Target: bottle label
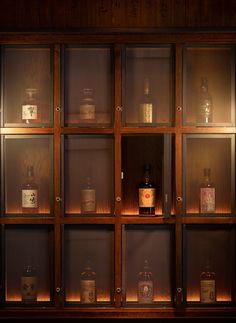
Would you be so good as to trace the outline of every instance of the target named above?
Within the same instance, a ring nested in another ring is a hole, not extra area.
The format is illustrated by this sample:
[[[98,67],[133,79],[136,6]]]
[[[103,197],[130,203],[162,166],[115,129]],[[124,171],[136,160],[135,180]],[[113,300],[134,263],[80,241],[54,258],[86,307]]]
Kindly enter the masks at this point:
[[[37,190],[29,189],[23,189],[22,192],[22,207],[27,208],[37,208],[38,206],[38,192]]]
[[[25,104],[27,105],[22,105],[22,120],[36,120],[37,118],[37,105],[33,105]]]
[[[140,121],[143,123],[152,123],[153,120],[152,115],[153,107],[152,103],[143,103],[145,104],[140,104]]]
[[[203,303],[211,303],[215,302],[216,299],[215,294],[215,280],[201,280],[200,283],[200,301]]]
[[[151,281],[139,281],[138,284],[138,302],[141,303],[152,303],[153,299],[153,282]]]
[[[200,188],[200,209],[201,213],[214,213],[215,211],[215,188]]]
[[[21,279],[21,291],[22,301],[37,301],[37,278],[34,276],[22,276]]]
[[[84,303],[94,303],[96,301],[95,284],[95,280],[81,280],[81,302]]]
[[[83,189],[81,193],[81,211],[84,212],[94,212],[96,211],[95,194],[95,190],[93,189]]]
[[[80,105],[80,119],[83,120],[90,120],[95,119],[95,105],[89,104],[82,104],[84,105]]]
[[[140,188],[139,191],[139,207],[154,207],[155,205],[155,188]]]

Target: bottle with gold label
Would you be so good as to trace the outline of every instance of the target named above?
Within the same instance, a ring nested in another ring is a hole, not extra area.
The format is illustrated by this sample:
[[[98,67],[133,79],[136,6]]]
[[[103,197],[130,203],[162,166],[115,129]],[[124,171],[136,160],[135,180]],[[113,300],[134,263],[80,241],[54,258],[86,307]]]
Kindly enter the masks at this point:
[[[144,90],[143,95],[140,102],[139,107],[139,122],[141,123],[148,124],[152,124],[154,120],[154,107],[150,89],[150,83],[149,78],[145,78],[144,81]]]
[[[28,303],[32,303],[37,301],[37,279],[36,270],[34,266],[32,265],[32,261],[30,256],[28,256],[27,259],[26,265],[25,265],[23,273],[21,277],[21,285],[20,283],[21,292],[22,302]]]
[[[22,191],[22,213],[27,214],[38,213],[39,209],[38,201],[39,197],[38,191],[38,186],[36,182],[35,183],[34,170],[34,166],[32,165],[28,165],[26,169],[26,178],[25,182],[22,186],[21,193]]]
[[[95,271],[93,271],[90,260],[87,260],[87,263],[83,271],[81,272],[80,277],[80,297],[81,303],[88,304],[97,302],[96,301],[96,275]]]
[[[201,272],[200,277],[200,302],[203,303],[212,303],[216,302],[216,287],[215,272],[211,270],[209,261],[208,259],[204,270]]]
[[[81,190],[81,213],[95,213],[96,211],[96,192],[94,188],[92,188],[91,184],[91,180],[89,176],[88,176],[86,180],[87,180],[86,187]]]
[[[204,167],[203,172],[204,179],[200,186],[200,191],[199,196],[200,194],[200,199],[199,203],[200,213],[205,214],[214,213],[215,211],[215,186],[213,182],[211,180],[211,169],[209,168],[205,168]]]
[[[22,121],[26,123],[27,124],[38,122],[39,122],[39,106],[38,108],[36,97],[37,93],[37,89],[33,88],[28,88],[24,91],[26,92],[26,97],[25,101],[22,105]]]
[[[95,120],[95,105],[93,97],[93,89],[91,88],[84,88],[83,91],[83,95],[79,108],[79,117],[80,121],[85,121],[90,122]]]
[[[145,164],[144,167],[143,181],[140,183],[138,191],[139,191],[139,214],[145,216],[145,215],[150,216],[155,216],[155,207],[156,189],[150,178],[151,169],[151,165],[149,164]]]
[[[212,97],[208,89],[208,80],[206,77],[202,77],[201,79],[200,90],[198,106],[197,117],[197,123],[204,124],[206,125],[212,122],[213,108]]]
[[[145,260],[144,262],[143,269],[138,275],[138,279],[137,294],[138,302],[141,303],[145,304],[149,304],[153,302],[154,292],[153,275],[151,271],[150,270],[148,260]]]

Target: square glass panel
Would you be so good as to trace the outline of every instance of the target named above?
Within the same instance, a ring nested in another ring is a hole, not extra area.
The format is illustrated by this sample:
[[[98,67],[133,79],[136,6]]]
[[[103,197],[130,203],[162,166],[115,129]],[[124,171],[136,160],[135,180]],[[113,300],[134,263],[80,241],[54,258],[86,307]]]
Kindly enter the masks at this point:
[[[98,47],[77,47],[67,46],[64,51],[64,78],[63,91],[65,92],[64,97],[64,121],[65,125],[76,125],[86,127],[107,127],[112,125],[113,119],[113,81],[112,54],[110,46]]]
[[[64,144],[65,153],[64,160],[64,193],[65,199],[64,211],[66,215],[111,215],[113,211],[114,188],[113,179],[113,139],[111,136],[101,135],[69,135],[65,137]]]
[[[52,124],[53,90],[52,84],[53,80],[52,75],[52,55],[50,47],[42,46],[5,46],[3,49],[3,65],[2,69],[3,79],[3,108],[4,114],[3,125],[7,127],[12,127],[16,126],[23,127],[32,127],[43,126]]]
[[[170,125],[172,121],[173,89],[172,51],[170,46],[156,47],[135,47],[125,47],[125,67],[124,72],[125,88],[123,88],[123,100],[122,104],[124,112],[123,113],[123,126],[133,126],[137,125],[142,126]]]
[[[4,212],[7,216],[15,215],[24,216],[39,216],[52,214],[53,200],[53,176],[52,161],[53,147],[52,136],[48,135],[5,135],[3,138],[3,142],[4,162],[2,166],[2,172],[4,180],[3,185],[4,198],[3,203],[5,207]]]
[[[184,94],[183,98],[184,110],[183,121],[186,125],[209,126],[231,126],[235,125],[235,55],[233,46],[186,46],[184,52],[184,79],[183,90]]]
[[[64,232],[64,260],[65,296],[66,303],[70,304],[80,304],[84,306],[93,306],[113,303],[114,277],[114,230],[112,226],[106,225],[66,225]]]
[[[124,297],[126,305],[147,306],[154,305],[169,304],[173,301],[172,294],[174,266],[173,259],[173,231],[171,226],[161,225],[125,225],[123,233],[123,289],[125,293]],[[142,272],[146,273],[143,278]]]
[[[53,263],[53,238],[51,226],[21,225],[6,225],[5,230],[5,298],[6,302],[21,302],[23,306],[39,305],[43,302],[48,302],[52,301],[52,293],[53,279],[52,275]]]

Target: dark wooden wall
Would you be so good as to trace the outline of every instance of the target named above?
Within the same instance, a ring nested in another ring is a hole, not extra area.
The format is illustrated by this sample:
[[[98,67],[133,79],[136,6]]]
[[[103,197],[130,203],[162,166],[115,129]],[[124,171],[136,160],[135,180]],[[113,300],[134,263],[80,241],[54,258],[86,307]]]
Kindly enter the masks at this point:
[[[195,27],[221,27],[231,28],[236,26],[236,0],[0,0],[0,31],[24,30],[78,30],[81,28],[141,28],[173,28],[180,27],[184,28]]]

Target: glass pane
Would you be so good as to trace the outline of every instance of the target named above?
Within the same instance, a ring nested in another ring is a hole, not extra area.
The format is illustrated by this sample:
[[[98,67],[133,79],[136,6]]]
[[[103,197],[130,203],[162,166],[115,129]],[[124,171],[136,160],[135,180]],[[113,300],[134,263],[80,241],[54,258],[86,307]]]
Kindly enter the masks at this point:
[[[13,215],[17,214],[26,216],[27,215],[33,215],[35,216],[45,214],[49,215],[52,211],[53,174],[52,167],[52,137],[48,136],[26,135],[8,135],[4,137],[4,166],[5,200],[5,213],[8,215]]]
[[[172,93],[173,89],[171,48],[168,46],[164,47],[127,47],[125,53],[126,58],[125,69],[125,86],[123,100],[124,111],[123,116],[123,123],[127,126],[132,125],[153,126],[158,124],[163,125],[171,124],[172,118],[171,114],[173,97]]]
[[[173,232],[171,226],[145,225],[127,225],[124,227],[123,248],[123,272],[125,297],[126,303],[130,305],[132,304],[145,305],[156,304],[160,302],[172,302],[172,276],[174,263],[172,263],[173,259]],[[143,279],[140,274],[142,271],[151,272],[152,276],[152,284],[147,283],[148,279]],[[144,269],[145,263],[148,264],[148,269]],[[146,285],[142,282],[146,281]],[[151,293],[153,297],[149,297]],[[155,245],[155,251],[153,248]]]
[[[185,187],[185,192],[186,214],[213,215],[221,215],[228,214],[232,212],[234,186],[233,177],[233,167],[234,167],[232,154],[234,143],[234,137],[231,135],[189,135],[185,137],[186,141],[186,152],[184,168],[186,172]]]
[[[201,126],[224,125],[235,125],[235,84],[234,51],[233,47],[227,46],[219,46],[215,47],[186,47],[184,54],[184,124],[195,124]]]
[[[44,47],[22,47],[10,46],[8,47],[4,47],[3,68],[3,97],[4,119],[4,125],[7,126],[35,127],[44,124],[50,124],[52,121],[52,79],[51,52],[50,48]]]
[[[88,48],[78,47],[67,47],[65,50],[64,85],[65,93],[64,101],[65,109],[65,125],[76,124],[80,126],[90,126],[94,127],[99,126],[111,126],[113,116],[112,112],[113,108],[113,100],[112,96],[113,88],[113,76],[111,50],[109,47],[92,47]]]
[[[204,225],[206,226],[197,225],[193,226],[187,226],[185,233],[185,253],[184,258],[186,261],[185,269],[186,271],[184,277],[186,277],[186,302],[200,302],[200,276],[203,271],[213,272],[215,275],[215,288],[216,302],[228,302],[232,301],[231,296],[232,295],[234,267],[234,231],[231,226]],[[216,303],[212,297],[212,303],[208,301],[208,305]],[[200,303],[204,303],[202,299]]]
[[[5,253],[6,251],[5,273],[6,281],[5,285],[6,301],[9,302],[22,302],[22,305],[31,305],[36,304],[39,302],[47,302],[51,301],[51,293],[53,280],[51,276],[53,265],[52,234],[51,228],[43,226],[42,228],[35,225],[17,225],[7,225],[5,232]]]
[[[98,214],[111,214],[113,210],[113,193],[114,189],[113,180],[113,138],[108,136],[96,136],[92,135],[88,136],[84,135],[70,135],[65,137],[65,187],[64,191],[65,197],[65,213],[70,215],[81,214],[89,214],[93,215]]]
[[[84,305],[92,305],[92,306],[105,303],[113,303],[113,296],[114,256],[114,232],[112,227],[107,225],[98,226],[80,225],[69,225],[65,227],[65,245],[64,249],[65,265],[65,300],[69,303],[80,303]],[[90,272],[90,276],[86,276],[86,272]]]

